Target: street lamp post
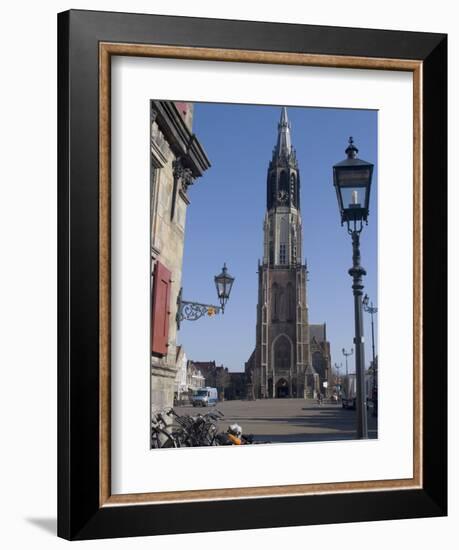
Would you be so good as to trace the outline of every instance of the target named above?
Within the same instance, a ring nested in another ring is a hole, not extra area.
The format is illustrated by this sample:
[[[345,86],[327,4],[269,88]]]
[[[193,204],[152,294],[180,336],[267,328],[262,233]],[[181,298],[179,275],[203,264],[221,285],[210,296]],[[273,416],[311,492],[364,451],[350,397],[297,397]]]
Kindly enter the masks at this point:
[[[337,384],[339,387],[339,394],[341,394],[341,385],[339,372],[341,368],[342,365],[338,365],[337,363],[334,364],[335,370],[336,370],[338,374],[337,375]]]
[[[226,303],[229,299],[233,283],[235,279],[229,274],[225,263],[220,274],[214,277],[218,297],[220,302],[220,306],[196,302],[188,301],[182,299],[182,289],[180,289],[177,299],[177,313],[176,318],[177,328],[180,329],[180,323],[184,320],[197,320],[205,315],[212,316],[221,312],[223,314]]]
[[[365,372],[362,300],[363,283],[362,279],[366,272],[361,264],[360,247],[360,236],[364,223],[368,223],[369,203],[373,164],[367,162],[357,158],[358,150],[354,143],[353,138],[350,136],[348,146],[345,151],[347,158],[333,166],[334,183],[341,217],[341,226],[346,222],[348,232],[352,239],[353,263],[349,273],[353,280],[352,286],[354,299],[355,335],[354,341],[356,356],[357,438],[362,439],[368,439],[368,433],[365,391]]]
[[[348,363],[348,357],[352,355],[353,353],[353,349],[352,349],[348,352],[344,349],[346,348],[342,348],[342,352],[345,357],[346,371],[346,395],[347,399],[349,397],[348,392],[349,394],[349,382]]]
[[[371,317],[372,346],[372,360],[373,380],[372,389],[373,411],[373,416],[377,416],[377,404],[378,400],[377,393],[377,368],[375,352],[374,325],[374,321],[373,317],[378,311],[377,307],[373,305],[373,301],[371,303],[367,294],[365,294],[362,303],[363,303],[363,307],[366,312],[370,313]]]

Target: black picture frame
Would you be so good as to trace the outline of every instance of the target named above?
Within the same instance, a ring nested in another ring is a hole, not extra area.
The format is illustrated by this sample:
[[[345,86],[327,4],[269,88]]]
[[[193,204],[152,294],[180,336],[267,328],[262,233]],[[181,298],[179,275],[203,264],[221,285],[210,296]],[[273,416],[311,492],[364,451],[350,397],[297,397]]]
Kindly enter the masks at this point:
[[[315,26],[72,10],[58,15],[58,535],[71,540],[335,523],[442,516],[447,513],[447,220],[447,36],[442,34]],[[422,365],[422,487],[414,489],[382,490],[329,494],[156,504],[100,506],[100,479],[99,270],[99,42],[165,45],[391,59],[417,60],[422,62],[422,161],[423,167],[422,230],[422,302],[423,306]]]

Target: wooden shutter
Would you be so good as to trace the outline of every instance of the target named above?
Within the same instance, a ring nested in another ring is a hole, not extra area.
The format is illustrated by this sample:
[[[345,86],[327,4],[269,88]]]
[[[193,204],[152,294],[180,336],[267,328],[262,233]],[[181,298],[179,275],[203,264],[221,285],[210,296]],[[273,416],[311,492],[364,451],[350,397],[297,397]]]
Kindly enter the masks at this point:
[[[170,304],[171,272],[163,265],[158,260],[155,265],[152,294],[151,325],[151,345],[152,353],[162,356],[167,354],[169,330]]]

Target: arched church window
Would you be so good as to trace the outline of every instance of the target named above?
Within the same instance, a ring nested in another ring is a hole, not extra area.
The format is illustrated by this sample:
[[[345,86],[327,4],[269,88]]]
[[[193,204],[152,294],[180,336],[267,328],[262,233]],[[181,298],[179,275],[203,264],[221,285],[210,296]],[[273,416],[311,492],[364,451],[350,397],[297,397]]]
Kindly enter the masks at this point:
[[[280,238],[280,242],[285,243],[288,241],[289,225],[286,215],[281,218],[280,225],[280,232],[279,236]]]
[[[286,171],[282,170],[280,174],[279,191],[283,191],[287,193],[288,193],[289,189],[288,180],[288,175]]]
[[[286,245],[282,243],[280,244],[279,257],[279,264],[284,265],[287,263],[286,258]]]
[[[275,365],[275,369],[280,370],[286,370],[290,368],[291,362],[291,347],[289,341],[285,335],[280,336],[275,344],[275,351],[274,355]]]
[[[294,228],[295,227],[292,227],[291,232],[291,260],[292,264],[296,264],[297,262],[297,243],[296,232]]]
[[[291,174],[290,179],[290,195],[292,203],[294,203],[296,206],[296,179],[295,174]]]
[[[289,228],[288,222],[285,216],[280,220],[280,227],[279,238],[280,242],[279,249],[279,264],[284,265],[288,264],[289,259],[287,254],[288,252],[287,247],[289,232],[288,226]]]
[[[276,194],[276,174],[272,173],[270,177],[268,189],[268,208],[271,208],[275,200]]]

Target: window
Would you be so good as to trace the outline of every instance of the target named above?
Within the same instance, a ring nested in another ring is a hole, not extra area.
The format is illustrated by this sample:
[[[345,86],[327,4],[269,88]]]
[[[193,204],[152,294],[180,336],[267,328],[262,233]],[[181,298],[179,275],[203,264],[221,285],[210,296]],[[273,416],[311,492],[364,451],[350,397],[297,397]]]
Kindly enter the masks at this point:
[[[272,241],[269,246],[269,262],[271,265],[274,264],[274,245]]]
[[[284,335],[280,336],[275,345],[275,351],[274,355],[275,369],[280,370],[286,370],[290,368],[291,364],[291,347],[289,341]]]
[[[282,170],[280,175],[279,190],[280,191],[285,191],[288,195],[289,187],[289,179],[288,175],[286,171]]]
[[[296,243],[293,243],[292,246],[292,263],[295,264],[297,263],[297,252]]]
[[[296,205],[296,182],[295,175],[293,174],[291,174],[290,181],[290,195],[292,203]]]
[[[284,244],[280,244],[279,257],[279,264],[284,265],[287,263],[286,260],[286,245]]]

